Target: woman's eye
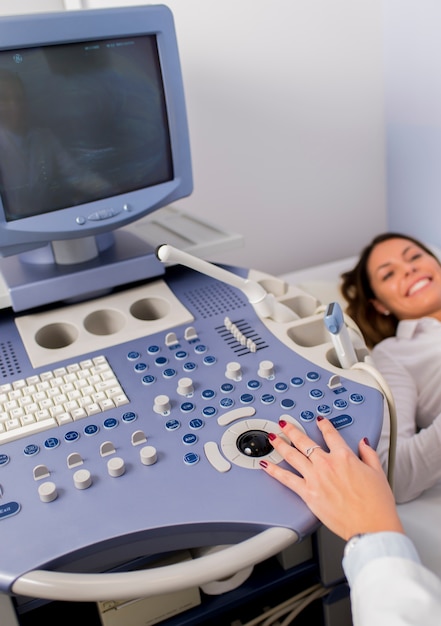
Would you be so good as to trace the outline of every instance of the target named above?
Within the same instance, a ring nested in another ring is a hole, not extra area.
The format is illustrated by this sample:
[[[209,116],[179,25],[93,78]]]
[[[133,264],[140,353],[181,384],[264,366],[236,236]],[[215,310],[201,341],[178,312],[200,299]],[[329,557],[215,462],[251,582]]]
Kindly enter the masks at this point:
[[[387,280],[393,276],[393,271],[391,271],[387,272],[387,273],[383,275],[382,280],[382,281],[386,281]]]

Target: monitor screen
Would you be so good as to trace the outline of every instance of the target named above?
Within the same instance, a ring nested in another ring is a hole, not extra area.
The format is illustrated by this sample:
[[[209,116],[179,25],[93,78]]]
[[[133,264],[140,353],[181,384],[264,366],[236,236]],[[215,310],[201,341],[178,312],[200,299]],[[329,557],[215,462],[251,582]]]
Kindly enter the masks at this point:
[[[71,11],[0,18],[0,256],[5,257],[44,246],[51,242],[92,237],[113,231],[191,192],[192,182],[190,153],[184,96],[174,23],[171,13],[165,6],[148,5],[141,7]]]

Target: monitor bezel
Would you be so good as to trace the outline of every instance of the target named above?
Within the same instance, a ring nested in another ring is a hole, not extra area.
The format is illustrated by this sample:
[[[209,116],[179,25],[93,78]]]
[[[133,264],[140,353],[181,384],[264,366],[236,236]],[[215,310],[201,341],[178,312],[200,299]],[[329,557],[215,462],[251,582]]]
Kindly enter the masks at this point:
[[[189,195],[193,188],[190,147],[182,74],[173,15],[166,5],[147,5],[102,9],[88,9],[27,15],[7,16],[0,18],[0,50],[3,51],[131,36],[155,35],[163,80],[174,174],[173,180],[123,194],[12,221],[8,221],[0,197],[0,256],[8,256],[35,249],[54,241],[95,236],[116,230],[178,199]],[[111,206],[116,215],[97,222],[80,219],[99,211],[107,211]]]

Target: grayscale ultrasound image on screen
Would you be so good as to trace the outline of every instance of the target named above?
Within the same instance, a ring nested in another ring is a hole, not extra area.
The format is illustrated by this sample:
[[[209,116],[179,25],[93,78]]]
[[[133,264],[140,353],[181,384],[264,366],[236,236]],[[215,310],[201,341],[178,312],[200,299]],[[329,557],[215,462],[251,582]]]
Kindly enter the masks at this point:
[[[0,188],[6,219],[10,221],[132,191],[171,180],[173,175],[170,140],[160,66],[155,36],[146,36],[29,48],[13,52],[0,52]]]

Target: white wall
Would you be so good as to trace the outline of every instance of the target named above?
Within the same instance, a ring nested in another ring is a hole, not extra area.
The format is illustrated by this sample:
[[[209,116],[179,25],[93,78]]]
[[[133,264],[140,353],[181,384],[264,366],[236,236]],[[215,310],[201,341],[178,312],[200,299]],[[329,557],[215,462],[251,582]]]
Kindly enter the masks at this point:
[[[245,236],[245,246],[216,260],[257,268],[276,274],[354,254],[375,234],[386,228],[381,0],[221,0],[165,0],[175,16],[185,83],[192,148],[195,189],[191,197],[178,203],[181,208]],[[83,5],[100,8],[127,4],[122,0],[84,0]],[[47,0],[28,2],[39,8],[52,4]],[[64,0],[68,8],[78,7],[78,0]],[[4,0],[3,4],[18,7],[14,0]]]
[[[0,15],[11,15],[25,13],[31,13],[47,11],[56,11],[63,10],[66,5],[62,0],[0,0]],[[81,0],[78,0],[79,4],[78,6],[81,6]]]
[[[386,79],[386,127],[387,131],[389,224],[391,229],[409,233],[437,246],[441,245],[441,73],[441,3],[437,0],[385,0],[385,25],[386,47],[385,65]]]

